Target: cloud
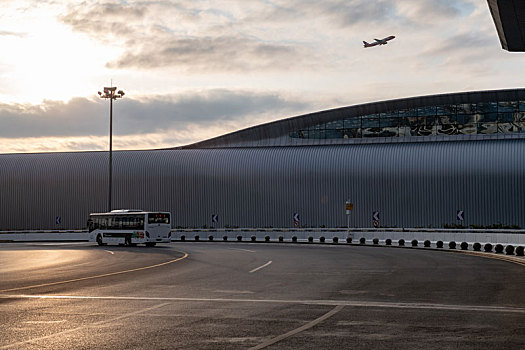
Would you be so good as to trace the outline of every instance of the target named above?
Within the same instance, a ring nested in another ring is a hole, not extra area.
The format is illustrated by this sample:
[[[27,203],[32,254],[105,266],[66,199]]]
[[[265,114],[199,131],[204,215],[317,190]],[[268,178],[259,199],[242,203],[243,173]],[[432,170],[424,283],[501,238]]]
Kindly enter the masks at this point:
[[[4,31],[0,30],[0,36],[12,36],[22,38],[27,36],[27,33],[20,32]]]
[[[244,91],[220,90],[210,90],[179,95],[155,96],[136,98],[127,97],[114,103],[114,135],[136,137],[144,137],[149,134],[162,134],[164,139],[173,139],[166,135],[179,134],[178,145],[187,140],[193,142],[271,120],[279,119],[310,110],[311,106],[308,102],[283,96],[276,93],[259,93]],[[46,101],[39,105],[0,105],[0,139],[34,137],[77,138],[96,137],[108,135],[108,102],[100,99],[76,98],[68,102]],[[162,147],[175,146],[167,144]]]
[[[225,20],[225,14],[219,11],[219,7],[213,10],[200,7],[182,2],[177,4],[159,2],[147,6],[111,3],[99,4],[86,3],[82,6],[71,7],[67,12],[59,17],[62,22],[72,27],[74,31],[81,32],[108,44],[119,45],[124,49],[119,58],[111,59],[107,64],[107,68],[126,69],[140,69],[173,68],[184,71],[197,72],[210,72],[218,69],[223,71],[278,70],[289,68],[286,62],[293,61],[298,62],[309,56],[308,49],[297,45],[278,42],[269,38],[262,38],[246,34],[241,30],[233,28],[229,20]],[[234,27],[240,25],[233,18]]]
[[[363,0],[327,0],[323,1],[311,0],[282,0],[273,2],[273,6],[269,6],[263,9],[258,13],[252,14],[246,18],[246,22],[255,21],[263,22],[267,23],[278,22],[285,24],[291,22],[312,21],[323,20],[329,27],[332,26],[340,28],[345,28],[358,26],[364,23],[381,23],[385,21],[392,20],[395,14],[395,5],[392,1],[382,0],[375,1]]]
[[[241,71],[277,69],[281,70],[289,67],[289,61],[302,61],[301,49],[288,45],[283,45],[244,38],[240,36],[223,36],[221,37],[184,38],[175,38],[167,39],[157,38],[151,41],[145,41],[137,45],[125,45],[132,48],[126,50],[118,59],[107,64],[107,68],[118,68],[123,69],[128,68],[145,69],[175,67],[185,71],[197,73],[217,71]]]

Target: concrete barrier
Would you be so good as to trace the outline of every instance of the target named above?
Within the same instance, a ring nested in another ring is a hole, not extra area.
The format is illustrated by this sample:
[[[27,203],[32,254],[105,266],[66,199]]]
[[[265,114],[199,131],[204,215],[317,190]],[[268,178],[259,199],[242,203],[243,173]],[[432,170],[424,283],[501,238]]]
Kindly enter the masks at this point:
[[[265,235],[269,235],[272,241],[277,240],[279,236],[283,236],[284,241],[291,241],[292,237],[296,236],[298,241],[308,242],[308,237],[313,237],[314,241],[318,241],[322,236],[331,241],[336,236],[341,239],[362,237],[371,244],[374,238],[384,241],[390,239],[397,242],[401,239],[410,241],[415,239],[421,242],[428,240],[434,243],[438,241],[442,241],[446,244],[451,241],[460,242],[466,242],[470,244],[477,242],[481,244],[487,243],[508,245],[509,244],[516,246],[521,245],[525,245],[525,230],[483,230],[467,229],[463,230],[455,229],[426,229],[404,228],[392,228],[388,229],[382,228],[358,228],[354,229],[332,228],[320,229],[322,228],[292,228],[284,230],[280,229],[262,228],[258,229],[254,228],[240,228],[238,229],[228,229],[225,233],[234,240],[237,235],[242,235],[244,240],[249,240],[251,235],[255,235],[262,240]],[[175,229],[173,232],[173,240],[179,240],[180,236],[191,230],[206,232],[208,229]]]

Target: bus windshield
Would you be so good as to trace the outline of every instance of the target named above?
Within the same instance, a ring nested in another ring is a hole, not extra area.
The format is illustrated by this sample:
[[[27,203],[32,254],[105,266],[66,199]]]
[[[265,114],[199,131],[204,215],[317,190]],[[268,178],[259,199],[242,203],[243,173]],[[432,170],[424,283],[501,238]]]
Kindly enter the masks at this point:
[[[148,216],[148,224],[156,224],[154,223],[161,224],[170,224],[170,215],[167,213],[149,213]]]

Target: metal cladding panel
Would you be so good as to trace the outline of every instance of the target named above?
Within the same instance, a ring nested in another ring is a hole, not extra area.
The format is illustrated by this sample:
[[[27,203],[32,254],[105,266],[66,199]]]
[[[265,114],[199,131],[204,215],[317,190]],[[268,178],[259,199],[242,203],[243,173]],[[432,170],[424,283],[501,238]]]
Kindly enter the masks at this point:
[[[346,226],[344,204],[347,199],[355,205],[349,219],[353,227],[372,227],[372,212],[380,212],[380,225],[395,227],[440,227],[444,224],[456,223],[456,210],[465,211],[465,224],[489,225],[499,223],[525,227],[525,161],[525,140],[511,140],[347,145],[339,146],[284,147],[134,151],[114,151],[113,207],[172,211],[174,226],[191,227],[213,226],[266,227],[293,227],[293,213],[300,214],[300,226]],[[107,153],[102,152],[0,155],[0,229],[49,229],[84,228],[88,213],[107,210]],[[211,214],[218,215],[219,223],[212,223]]]
[[[513,52],[521,52],[525,51],[525,5],[523,1],[519,0],[488,0],[488,5],[496,27],[501,44],[503,49]]]

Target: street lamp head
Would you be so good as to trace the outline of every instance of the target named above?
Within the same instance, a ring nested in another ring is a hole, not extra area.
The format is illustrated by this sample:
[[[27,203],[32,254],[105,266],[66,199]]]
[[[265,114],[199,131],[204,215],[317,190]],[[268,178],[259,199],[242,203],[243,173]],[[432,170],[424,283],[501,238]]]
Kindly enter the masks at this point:
[[[104,93],[108,94],[108,93],[110,94],[115,92],[117,88],[115,87],[104,87]]]
[[[118,93],[120,96],[121,97],[123,97],[125,94],[123,90],[119,90]]]
[[[98,90],[98,95],[101,96],[103,94],[99,91]]]

